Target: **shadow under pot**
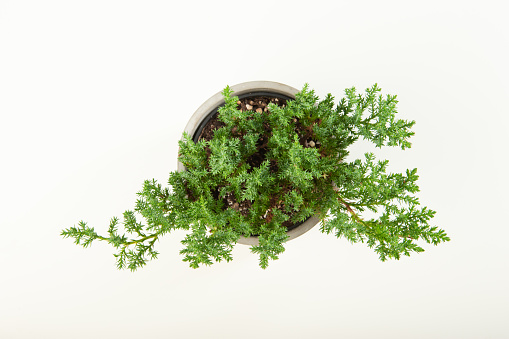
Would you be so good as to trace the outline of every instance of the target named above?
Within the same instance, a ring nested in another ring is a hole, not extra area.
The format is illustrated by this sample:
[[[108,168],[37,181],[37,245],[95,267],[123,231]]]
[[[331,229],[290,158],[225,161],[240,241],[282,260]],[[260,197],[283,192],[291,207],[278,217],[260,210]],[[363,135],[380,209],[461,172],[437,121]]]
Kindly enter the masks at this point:
[[[267,107],[270,102],[280,106],[286,105],[287,101],[295,99],[295,95],[298,91],[297,89],[280,83],[264,81],[256,81],[252,82],[243,83],[230,87],[233,91],[233,95],[239,97],[238,109],[249,110],[262,114],[267,111]],[[224,100],[220,91],[206,101],[193,115],[187,125],[184,131],[191,135],[194,142],[201,140],[211,140],[215,130],[225,125],[217,119],[219,108],[224,105]],[[312,216],[306,220],[295,224],[288,220],[283,224],[287,229],[288,241],[296,238],[308,231],[319,222],[318,216]],[[248,214],[251,201],[247,200],[237,202],[233,194],[225,196],[225,201],[228,207],[234,208],[244,215]],[[265,149],[262,148],[247,160],[248,164],[253,168],[258,167],[265,159]],[[258,237],[254,235],[249,237],[245,237],[241,236],[237,243],[248,245],[258,245]],[[186,169],[179,160],[177,167],[179,171]]]

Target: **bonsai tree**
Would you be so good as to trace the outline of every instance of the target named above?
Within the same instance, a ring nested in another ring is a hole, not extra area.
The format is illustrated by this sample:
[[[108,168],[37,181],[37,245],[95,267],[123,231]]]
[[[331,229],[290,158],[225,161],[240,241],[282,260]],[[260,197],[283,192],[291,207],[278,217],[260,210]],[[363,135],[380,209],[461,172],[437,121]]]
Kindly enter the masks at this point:
[[[105,241],[117,249],[116,262],[118,268],[135,270],[159,255],[154,246],[161,237],[175,229],[190,230],[182,242],[185,246],[180,252],[193,268],[224,260],[231,261],[233,247],[240,237],[258,236],[259,244],[251,247],[251,251],[259,256],[260,267],[266,268],[270,259],[276,260],[284,250],[288,227],[315,215],[320,217],[320,232],[344,238],[353,243],[362,242],[374,250],[382,261],[425,250],[417,244],[418,239],[435,245],[450,239],[443,230],[429,224],[436,211],[419,205],[416,168],[402,173],[387,173],[388,160],[376,161],[373,153],[365,153],[364,158],[346,162],[349,147],[361,137],[372,142],[376,147],[395,146],[405,149],[410,147],[411,128],[415,122],[395,118],[397,101],[395,95],[382,96],[376,84],[359,95],[354,87],[345,90],[346,95],[336,106],[330,93],[321,101],[306,84],[293,101],[289,100],[282,105],[272,102],[263,110],[241,103],[228,86],[222,92],[225,103],[218,111],[219,127],[213,131],[209,140],[203,138],[195,142],[187,133],[179,143],[179,160],[187,170],[170,172],[168,188],[152,180],[145,181],[133,211],[128,209],[123,215],[123,230],[119,228],[119,218],[112,217],[106,235],[100,235],[83,221],[62,231],[61,236],[74,238],[76,244],[87,247],[95,240]],[[367,211],[372,217],[364,217]]]

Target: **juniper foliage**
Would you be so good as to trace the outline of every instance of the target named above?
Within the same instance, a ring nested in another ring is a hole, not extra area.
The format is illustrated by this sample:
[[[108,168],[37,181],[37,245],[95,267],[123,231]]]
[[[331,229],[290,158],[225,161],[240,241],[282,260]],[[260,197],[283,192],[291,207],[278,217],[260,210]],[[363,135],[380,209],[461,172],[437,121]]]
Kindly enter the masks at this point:
[[[118,250],[115,255],[118,268],[135,270],[158,256],[155,245],[160,238],[174,229],[190,230],[182,242],[186,246],[180,252],[192,268],[232,259],[231,252],[239,236],[259,235],[259,245],[251,247],[251,251],[259,256],[260,267],[265,268],[283,252],[287,234],[283,222],[290,220],[294,223],[303,221],[313,215],[321,217],[320,231],[344,238],[353,243],[362,242],[374,250],[382,261],[425,250],[417,244],[418,239],[435,245],[450,240],[443,230],[429,224],[436,211],[421,206],[415,194],[419,191],[417,169],[408,170],[404,173],[387,173],[388,160],[376,160],[373,153],[366,153],[364,158],[347,162],[348,148],[360,138],[370,141],[377,147],[394,146],[405,149],[411,146],[408,140],[414,133],[410,130],[415,122],[396,118],[398,100],[395,95],[381,95],[381,89],[375,84],[359,95],[354,87],[345,90],[345,95],[336,106],[330,93],[321,101],[306,84],[293,101],[288,101],[285,107],[269,104],[269,113],[237,110],[237,99],[228,86],[223,91],[225,103],[219,110],[219,118],[226,126],[215,130],[213,140],[193,142],[190,135],[185,134],[179,144],[180,150],[179,159],[186,167],[186,171],[170,172],[169,183],[171,188],[164,188],[154,180],[145,181],[133,211],[126,211],[123,216],[123,234],[119,233],[119,218],[111,218],[107,236],[100,236],[84,222],[62,231],[61,236],[74,238],[76,244],[87,247],[95,240],[106,241]],[[224,204],[226,195],[233,195],[238,202],[249,200],[252,207],[247,215]],[[267,140],[266,159],[257,167],[252,168],[247,159],[259,150],[261,140]],[[312,139],[313,145],[303,140],[303,131]],[[366,210],[377,217],[365,218]]]

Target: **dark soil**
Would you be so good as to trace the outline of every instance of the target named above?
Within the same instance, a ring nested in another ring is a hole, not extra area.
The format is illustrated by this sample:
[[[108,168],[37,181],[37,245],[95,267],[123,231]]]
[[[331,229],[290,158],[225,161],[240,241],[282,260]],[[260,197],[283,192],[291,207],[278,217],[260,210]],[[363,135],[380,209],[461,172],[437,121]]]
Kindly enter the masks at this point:
[[[287,100],[283,98],[276,98],[265,96],[257,96],[255,97],[247,97],[239,100],[237,103],[238,104],[237,109],[243,111],[247,111],[251,110],[254,112],[267,114],[268,110],[268,104],[271,103],[284,107]],[[220,128],[226,125],[218,119],[218,113],[216,113],[209,121],[204,127],[199,136],[198,139],[199,140],[203,139],[208,141],[212,139],[214,135],[214,131],[219,128]]]
[[[237,102],[238,106],[237,109],[244,111],[253,111],[260,114],[270,114],[267,107],[270,102],[283,107],[287,104],[287,100],[283,98],[277,98],[266,96],[255,96],[241,99]],[[259,167],[266,158],[265,155],[267,151],[268,136],[263,135],[258,142],[258,151],[251,156],[246,162],[253,168]],[[214,136],[214,131],[226,125],[218,119],[218,112],[206,123],[197,140],[211,140]],[[248,200],[238,202],[233,193],[228,193],[224,198],[225,205],[239,211],[243,216],[248,216],[252,203]],[[320,145],[316,145],[312,139],[312,128],[304,128],[296,118],[296,131],[299,135],[301,144],[305,147],[319,147]],[[273,197],[271,204],[267,212],[262,218],[270,222],[273,216],[271,211],[274,209],[284,210],[285,206],[279,197]],[[291,220],[292,214],[288,214],[291,218],[282,224],[289,229],[291,229],[297,226]],[[275,160],[270,160],[272,174],[278,171],[278,167]],[[219,199],[219,192],[222,187],[218,187],[212,194],[217,199]],[[282,196],[293,188],[290,187],[284,187]],[[237,136],[242,137],[242,133],[236,133],[232,129],[232,133]],[[267,131],[270,136],[270,128],[267,124]],[[207,152],[210,157],[210,149],[207,148]]]

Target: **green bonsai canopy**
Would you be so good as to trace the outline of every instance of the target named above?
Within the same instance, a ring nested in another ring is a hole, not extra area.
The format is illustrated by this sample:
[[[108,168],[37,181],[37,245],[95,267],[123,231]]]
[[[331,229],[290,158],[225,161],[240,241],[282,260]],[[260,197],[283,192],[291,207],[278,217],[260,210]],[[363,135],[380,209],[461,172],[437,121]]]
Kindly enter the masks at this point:
[[[214,131],[212,138],[194,142],[192,136],[185,134],[179,144],[179,161],[186,167],[185,171],[170,172],[169,187],[163,187],[154,180],[145,181],[133,211],[126,211],[123,216],[123,233],[119,229],[119,218],[112,218],[106,236],[99,235],[83,221],[61,232],[62,236],[75,238],[75,243],[87,247],[96,239],[108,242],[117,249],[116,258],[118,268],[138,269],[159,254],[154,248],[159,238],[175,229],[190,230],[182,242],[185,246],[180,252],[193,268],[223,260],[230,261],[232,248],[242,237],[258,236],[258,241],[250,250],[259,255],[261,268],[266,268],[270,259],[277,259],[283,251],[289,228],[314,216],[319,218],[321,232],[345,238],[353,243],[362,242],[373,248],[382,261],[423,251],[417,240],[435,244],[449,240],[444,231],[428,224],[436,212],[419,205],[416,168],[402,173],[387,173],[388,160],[376,161],[373,153],[365,153],[364,159],[347,160],[349,147],[361,137],[372,142],[376,147],[395,146],[405,149],[411,146],[408,138],[414,134],[410,129],[415,122],[395,118],[397,101],[395,95],[380,95],[381,89],[375,84],[361,95],[353,88],[345,90],[345,96],[335,105],[331,94],[321,101],[307,85],[285,104],[268,103],[264,111],[249,109],[227,86],[223,92],[225,104],[219,108],[218,118],[221,126]],[[366,211],[375,216],[370,218],[363,217]]]

